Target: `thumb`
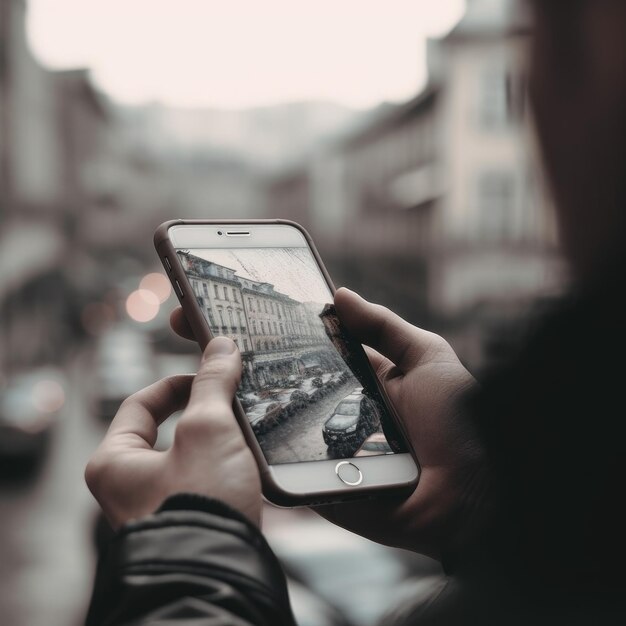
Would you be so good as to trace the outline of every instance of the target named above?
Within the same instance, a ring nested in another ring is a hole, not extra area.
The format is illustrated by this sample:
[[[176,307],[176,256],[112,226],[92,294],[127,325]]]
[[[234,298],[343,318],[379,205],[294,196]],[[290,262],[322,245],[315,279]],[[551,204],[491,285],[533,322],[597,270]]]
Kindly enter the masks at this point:
[[[231,339],[224,337],[216,337],[207,345],[198,371],[193,381],[188,404],[176,427],[175,446],[179,448],[196,447],[210,438],[229,437],[243,437],[234,415],[232,407],[234,396],[240,381],[242,368],[240,354],[235,343]]]
[[[417,365],[429,350],[438,347],[443,340],[437,335],[416,327],[412,325],[385,307],[368,302],[356,293],[346,288],[340,288],[335,295],[335,306],[341,321],[357,340],[370,347],[389,359],[400,370],[405,373]]]

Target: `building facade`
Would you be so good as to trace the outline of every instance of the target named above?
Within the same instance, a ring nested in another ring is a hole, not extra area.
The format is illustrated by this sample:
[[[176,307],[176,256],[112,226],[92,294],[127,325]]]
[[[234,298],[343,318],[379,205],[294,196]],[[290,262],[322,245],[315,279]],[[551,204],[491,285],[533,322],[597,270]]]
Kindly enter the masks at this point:
[[[384,108],[359,130],[326,147],[301,167],[298,187],[290,186],[286,198],[268,198],[268,208],[293,203],[293,215],[304,215],[323,256],[350,270],[342,278],[351,286],[383,301],[413,321],[445,333],[467,364],[480,365],[486,337],[500,321],[509,318],[536,298],[557,291],[564,280],[552,209],[539,166],[527,107],[525,62],[529,23],[515,0],[468,0],[466,15],[445,37],[428,42],[429,81],[425,88],[406,104]],[[284,186],[267,187],[270,193],[283,193]],[[290,179],[299,178],[291,170]]]
[[[302,378],[320,369],[337,369],[341,367],[341,360],[331,347],[326,336],[323,323],[319,317],[323,305],[311,302],[299,302],[276,290],[272,284],[258,281],[236,275],[235,270],[201,258],[187,252],[179,252],[180,259],[198,303],[214,334],[226,336],[232,339],[240,349],[244,365],[243,388],[256,389],[268,386],[276,386],[290,377]]]
[[[0,261],[3,271],[0,281],[0,375],[43,364],[58,363],[70,349],[80,333],[76,298],[77,282],[83,265],[80,261],[83,250],[76,236],[77,224],[92,191],[93,167],[108,120],[107,109],[91,85],[86,72],[55,72],[44,68],[33,55],[28,44],[25,27],[27,4],[25,0],[0,0],[0,221]]]

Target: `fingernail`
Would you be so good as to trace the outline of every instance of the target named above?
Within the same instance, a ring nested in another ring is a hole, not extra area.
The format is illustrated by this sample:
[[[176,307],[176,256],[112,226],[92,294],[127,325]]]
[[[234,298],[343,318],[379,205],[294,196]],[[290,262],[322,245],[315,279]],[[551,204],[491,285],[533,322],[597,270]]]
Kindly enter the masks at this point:
[[[226,337],[216,337],[210,341],[208,348],[205,354],[211,355],[212,354],[220,354],[224,355],[231,354],[236,350],[236,344],[232,340]]]
[[[355,294],[356,292],[344,286],[342,286],[336,291],[347,291],[347,292]]]
[[[355,296],[358,298],[363,300],[362,296],[360,294],[353,290],[346,287],[341,288],[344,289],[354,296]]]

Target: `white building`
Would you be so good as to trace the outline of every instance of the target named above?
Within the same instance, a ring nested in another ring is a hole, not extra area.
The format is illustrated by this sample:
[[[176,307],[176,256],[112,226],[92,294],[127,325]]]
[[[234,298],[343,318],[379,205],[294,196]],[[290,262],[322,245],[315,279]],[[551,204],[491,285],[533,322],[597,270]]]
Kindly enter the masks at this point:
[[[384,285],[390,304],[407,305],[402,313],[445,332],[466,361],[476,365],[481,361],[484,341],[491,328],[534,299],[557,289],[563,279],[552,212],[537,161],[527,103],[525,61],[530,22],[514,0],[469,0],[466,15],[446,37],[428,42],[429,82],[422,92],[402,106],[384,109],[363,129],[326,148],[304,166],[299,177],[292,171],[289,176],[299,184],[287,187],[295,214],[304,218],[324,256],[352,259],[361,273],[361,284],[369,279]],[[286,205],[270,196],[268,206]]]
[[[333,369],[341,368],[342,362],[331,348],[319,315],[323,306],[315,303],[301,303],[276,290],[272,284],[257,281],[237,275],[235,270],[181,251],[179,256],[198,302],[214,333],[229,337],[236,342],[241,352],[244,365],[243,385],[255,388],[278,383],[292,375],[304,376],[312,364]]]

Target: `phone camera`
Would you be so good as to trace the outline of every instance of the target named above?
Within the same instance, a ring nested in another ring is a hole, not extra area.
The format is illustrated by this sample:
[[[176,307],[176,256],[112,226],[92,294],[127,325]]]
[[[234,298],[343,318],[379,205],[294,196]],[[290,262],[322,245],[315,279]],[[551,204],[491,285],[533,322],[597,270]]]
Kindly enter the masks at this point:
[[[224,233],[221,231],[222,230],[218,231],[217,232],[218,235],[222,235]]]

